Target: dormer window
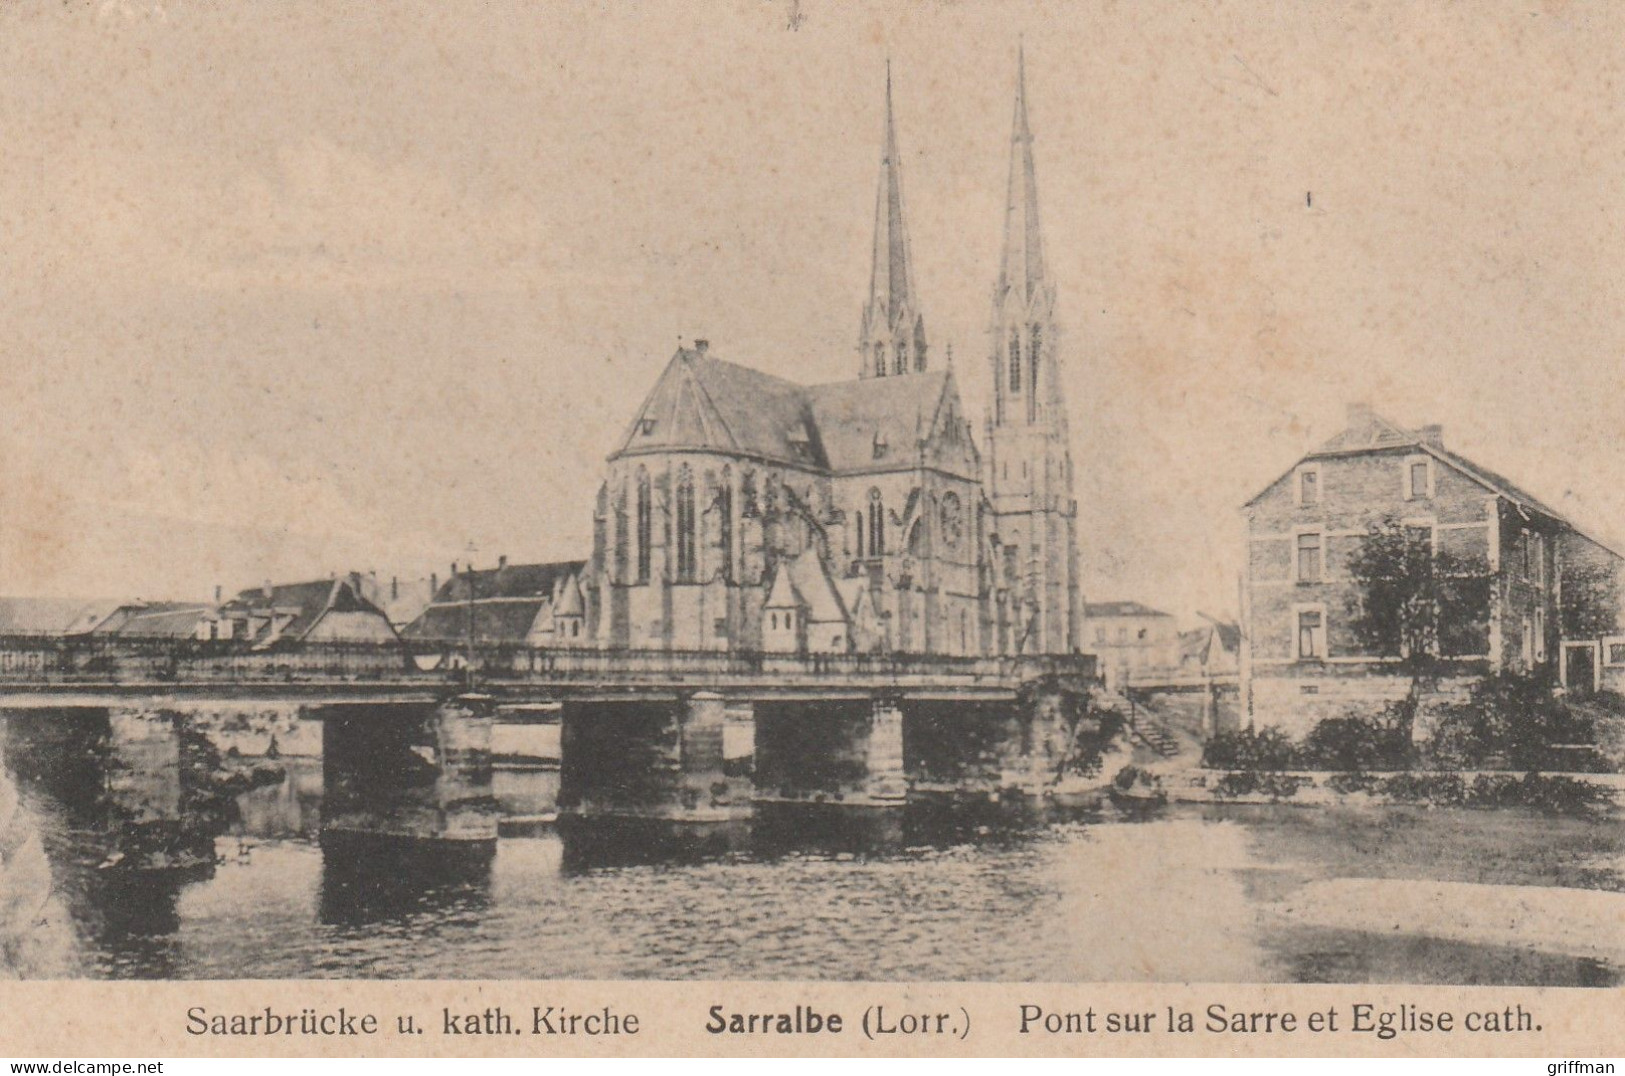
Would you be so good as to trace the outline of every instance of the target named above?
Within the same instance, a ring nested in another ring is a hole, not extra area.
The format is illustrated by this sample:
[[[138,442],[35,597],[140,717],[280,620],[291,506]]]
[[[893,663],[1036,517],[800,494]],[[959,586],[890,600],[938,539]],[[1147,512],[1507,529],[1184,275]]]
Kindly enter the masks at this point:
[[[872,447],[872,458],[877,460],[886,458],[889,451],[889,446],[887,441],[883,434],[877,431],[874,436]]]
[[[641,435],[646,436],[652,435],[656,427],[657,420],[653,418],[642,418],[639,423],[639,430]]]

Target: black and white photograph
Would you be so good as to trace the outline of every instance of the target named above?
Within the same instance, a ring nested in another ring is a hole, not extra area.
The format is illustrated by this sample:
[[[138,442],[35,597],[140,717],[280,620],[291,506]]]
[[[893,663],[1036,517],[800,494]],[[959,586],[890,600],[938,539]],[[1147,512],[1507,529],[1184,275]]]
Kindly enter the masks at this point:
[[[1625,8],[1609,3],[882,3],[421,4],[11,0],[0,7],[0,973],[25,980],[424,980],[1337,985],[1602,989],[1625,985]],[[1533,1032],[1536,1019],[1510,1003],[1482,1031]]]

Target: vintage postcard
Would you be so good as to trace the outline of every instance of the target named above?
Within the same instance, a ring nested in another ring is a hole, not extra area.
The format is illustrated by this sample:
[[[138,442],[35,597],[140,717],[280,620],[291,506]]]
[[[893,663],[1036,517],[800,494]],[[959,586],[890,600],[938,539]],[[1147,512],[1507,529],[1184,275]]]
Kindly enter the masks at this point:
[[[656,1054],[1292,1054],[1605,1056],[1625,1039],[1625,398],[1625,7],[1608,3],[769,2],[564,4],[8,0],[0,26],[0,971],[0,1053],[21,1056]]]

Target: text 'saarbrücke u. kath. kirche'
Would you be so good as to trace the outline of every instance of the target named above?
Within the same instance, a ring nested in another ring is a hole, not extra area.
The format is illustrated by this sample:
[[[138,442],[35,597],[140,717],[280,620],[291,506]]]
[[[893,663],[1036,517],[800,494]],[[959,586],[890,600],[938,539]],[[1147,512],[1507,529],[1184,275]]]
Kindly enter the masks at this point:
[[[585,576],[586,644],[612,648],[837,652],[884,650],[944,654],[1071,653],[1079,646],[1080,598],[1073,471],[1054,319],[1055,291],[1046,274],[1024,74],[1018,71],[1003,248],[993,298],[992,393],[979,446],[950,368],[933,353],[912,266],[888,73],[883,155],[876,204],[872,275],[858,335],[857,378],[806,387],[715,356],[705,340],[677,350],[612,453],[596,505],[593,557]]]

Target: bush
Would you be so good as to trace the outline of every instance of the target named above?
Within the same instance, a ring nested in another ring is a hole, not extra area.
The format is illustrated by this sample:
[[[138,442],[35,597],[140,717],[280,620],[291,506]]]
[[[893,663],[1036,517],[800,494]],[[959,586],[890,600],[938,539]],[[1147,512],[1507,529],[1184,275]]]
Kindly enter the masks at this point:
[[[1339,794],[1362,793],[1374,793],[1382,782],[1382,778],[1370,773],[1358,772],[1338,772],[1329,777],[1326,782],[1326,787]]]
[[[1596,744],[1594,721],[1554,693],[1548,677],[1497,672],[1472,685],[1468,702],[1443,707],[1436,719],[1428,750],[1434,764],[1454,768],[1510,768],[1522,770],[1565,768],[1571,765],[1595,766],[1589,757],[1552,746]]]
[[[1306,777],[1273,771],[1244,770],[1226,774],[1213,786],[1213,795],[1222,798],[1236,798],[1253,795],[1264,795],[1277,802],[1291,798],[1303,787],[1313,782]]]
[[[1466,787],[1462,776],[1454,773],[1398,773],[1384,780],[1380,787],[1381,793],[1400,802],[1446,806],[1463,804],[1466,798]]]
[[[1586,815],[1613,805],[1614,797],[1609,789],[1562,775],[1549,776],[1531,772],[1520,780],[1509,775],[1481,775],[1475,779],[1466,801],[1474,807],[1524,807],[1555,815]]]
[[[1299,764],[1302,768],[1353,772],[1375,769],[1396,769],[1405,767],[1410,747],[1402,728],[1386,719],[1350,715],[1322,720],[1313,727],[1299,751]]]
[[[1247,729],[1217,735],[1208,741],[1203,750],[1202,765],[1207,768],[1256,771],[1279,771],[1291,768],[1296,764],[1297,750],[1290,738],[1278,729],[1270,727],[1261,730]]]
[[[1126,765],[1116,773],[1112,781],[1113,787],[1123,792],[1131,791],[1137,786],[1152,789],[1160,788],[1162,784],[1160,777],[1153,773],[1133,765]]]

